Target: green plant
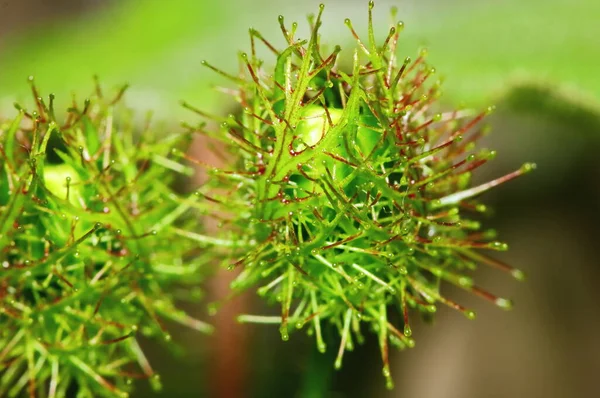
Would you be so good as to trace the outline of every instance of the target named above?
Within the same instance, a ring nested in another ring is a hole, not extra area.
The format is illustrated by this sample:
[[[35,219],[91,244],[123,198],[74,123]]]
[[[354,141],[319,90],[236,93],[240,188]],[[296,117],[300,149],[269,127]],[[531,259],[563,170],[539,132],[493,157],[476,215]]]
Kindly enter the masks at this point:
[[[206,332],[212,328],[177,309],[176,300],[199,298],[198,282],[203,278],[205,261],[192,241],[180,238],[180,234],[197,228],[197,195],[179,195],[173,188],[176,177],[189,175],[193,171],[170,158],[171,147],[185,150],[190,140],[187,134],[159,135],[151,126],[149,116],[141,128],[121,102],[124,88],[113,98],[106,98],[98,85],[92,99],[80,105],[74,101],[63,122],[55,115],[53,95],[46,103],[32,83],[35,105],[34,112],[17,106],[18,114],[14,120],[0,122],[0,326],[0,396],[15,397],[27,389],[30,396],[62,397],[75,392],[78,397],[127,396],[134,378],[149,378],[154,388],[160,388],[160,381],[140,347],[139,335],[170,341],[166,319]]]
[[[236,160],[225,168],[207,167],[211,180],[199,191],[214,208],[212,214],[220,220],[219,236],[187,235],[198,242],[217,245],[216,251],[229,254],[225,261],[229,269],[242,268],[231,287],[236,293],[259,284],[258,295],[281,306],[281,316],[239,315],[239,321],[279,324],[282,339],[287,341],[292,330],[305,328],[315,336],[319,351],[325,351],[324,324],[340,335],[336,369],[341,366],[344,352],[363,340],[362,330],[365,326],[378,336],[388,388],[392,386],[388,358],[389,343],[401,349],[415,346],[409,321],[409,307],[429,318],[439,303],[455,308],[472,320],[476,315],[440,292],[445,281],[490,300],[501,308],[510,308],[512,302],[495,296],[475,285],[469,273],[479,262],[507,270],[517,279],[523,279],[523,273],[483,254],[478,249],[507,250],[507,244],[495,240],[494,230],[483,230],[473,214],[485,212],[486,207],[474,198],[495,186],[532,170],[534,165],[528,163],[510,174],[477,186],[470,186],[472,172],[496,156],[494,150],[475,150],[476,140],[487,131],[480,123],[491,109],[475,114],[466,110],[443,112],[437,104],[441,86],[423,51],[416,60],[396,61],[396,46],[403,23],[394,24],[382,45],[376,43],[370,2],[367,42],[361,40],[349,20],[345,21],[357,43],[351,72],[336,67],[340,46],[323,56],[319,30],[323,5],[316,17],[309,17],[311,32],[309,40],[296,39],[296,22],[288,29],[282,16],[278,19],[288,47],[279,51],[256,30],[250,30],[251,54],[240,53],[241,72],[234,76],[205,64],[236,83],[231,92],[243,111],[220,121],[220,131],[209,131],[204,124],[188,128],[222,142],[221,158]],[[268,69],[256,53],[255,42],[262,42],[276,57],[275,69]],[[204,114],[186,103],[187,108]]]

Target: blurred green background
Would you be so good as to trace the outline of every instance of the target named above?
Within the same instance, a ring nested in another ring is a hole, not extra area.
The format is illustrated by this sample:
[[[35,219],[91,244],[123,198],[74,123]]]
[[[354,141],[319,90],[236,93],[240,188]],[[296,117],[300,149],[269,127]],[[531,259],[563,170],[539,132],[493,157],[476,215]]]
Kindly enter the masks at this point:
[[[419,47],[428,46],[431,61],[446,79],[444,103],[479,108],[496,103],[498,111],[489,119],[494,131],[483,144],[499,151],[498,158],[476,176],[483,180],[511,171],[527,160],[538,163],[538,171],[485,195],[496,211],[488,225],[494,225],[512,249],[501,258],[528,272],[528,281],[520,285],[497,271],[483,269],[477,274],[481,285],[516,300],[516,309],[505,313],[461,292],[451,292],[458,300],[478,310],[478,321],[470,322],[451,310],[440,311],[433,327],[420,323],[413,327],[418,346],[409,352],[393,353],[392,361],[396,390],[385,391],[376,341],[371,341],[345,358],[343,371],[332,372],[333,353],[318,355],[311,340],[299,334],[282,343],[277,330],[231,323],[232,311],[242,308],[260,311],[254,296],[246,295],[225,306],[220,316],[212,320],[220,330],[211,338],[178,328],[172,334],[181,345],[174,358],[169,351],[174,347],[150,347],[153,364],[162,374],[164,390],[157,396],[141,381],[134,396],[195,397],[584,397],[600,396],[596,375],[600,367],[600,342],[597,337],[600,324],[600,263],[598,253],[598,226],[600,222],[600,75],[600,2],[593,0],[453,0],[379,0],[375,12],[381,38],[387,33],[390,6],[399,6],[399,16],[406,24],[399,46],[399,56],[415,56]],[[212,89],[223,81],[199,64],[203,58],[227,71],[236,71],[236,52],[248,49],[247,29],[252,26],[281,48],[277,14],[286,15],[286,20],[304,22],[306,14],[316,12],[318,1],[231,0],[211,1],[185,0],[0,0],[0,116],[13,115],[12,102],[30,100],[26,76],[33,75],[42,92],[55,92],[60,104],[68,104],[72,92],[84,97],[93,91],[92,75],[98,75],[106,88],[129,82],[128,105],[141,110],[151,109],[174,130],[180,119],[194,121],[194,116],[182,110],[177,101],[184,99],[207,111],[227,113],[233,104]],[[352,38],[342,21],[349,16],[360,33],[366,28],[367,0],[325,0],[323,41],[352,49]],[[206,289],[217,297],[227,282],[224,276]],[[204,308],[189,309],[203,316]]]

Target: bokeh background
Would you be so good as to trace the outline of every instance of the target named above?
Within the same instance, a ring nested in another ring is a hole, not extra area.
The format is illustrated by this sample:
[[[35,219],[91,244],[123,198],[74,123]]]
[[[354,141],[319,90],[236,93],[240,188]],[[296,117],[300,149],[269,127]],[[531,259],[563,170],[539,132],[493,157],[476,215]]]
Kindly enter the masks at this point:
[[[446,78],[444,104],[481,108],[496,103],[497,111],[489,120],[494,132],[483,144],[499,151],[499,157],[476,176],[482,180],[504,174],[528,160],[538,163],[536,172],[485,194],[496,210],[490,221],[512,249],[498,257],[528,272],[527,283],[519,283],[493,270],[481,269],[478,276],[481,285],[515,300],[517,308],[507,313],[458,291],[450,294],[478,311],[478,320],[473,322],[450,310],[440,310],[433,326],[419,323],[413,327],[418,346],[407,352],[393,353],[392,362],[396,390],[385,391],[376,341],[371,341],[345,357],[342,371],[332,371],[334,353],[318,354],[311,339],[296,333],[289,342],[282,342],[275,328],[236,325],[232,320],[234,310],[261,310],[253,295],[242,296],[224,306],[220,314],[211,320],[219,328],[216,336],[206,336],[182,329],[172,331],[179,347],[148,346],[154,366],[162,375],[164,390],[155,395],[142,380],[136,387],[136,397],[475,397],[600,397],[600,338],[600,232],[600,2],[593,0],[400,0],[378,0],[375,11],[380,37],[387,33],[390,6],[396,5],[406,26],[399,45],[400,56],[414,56],[420,47],[428,47],[431,61]],[[247,28],[255,27],[276,44],[281,44],[276,15],[285,14],[286,20],[304,22],[306,14],[317,11],[318,1],[272,0],[52,0],[0,0],[0,115],[14,114],[13,101],[29,101],[28,75],[33,75],[44,93],[53,92],[66,106],[73,92],[82,97],[93,91],[93,75],[98,75],[106,88],[131,83],[127,104],[141,111],[152,109],[169,129],[177,129],[179,120],[194,120],[194,116],[183,110],[177,102],[183,98],[206,111],[228,113],[233,105],[211,88],[222,81],[199,63],[204,59],[229,71],[235,71],[237,51],[248,49]],[[325,0],[323,40],[351,49],[353,41],[342,20],[349,16],[361,33],[366,25],[367,0]],[[207,287],[209,298],[222,295],[229,277],[225,274]],[[198,316],[207,317],[205,308],[189,308]]]

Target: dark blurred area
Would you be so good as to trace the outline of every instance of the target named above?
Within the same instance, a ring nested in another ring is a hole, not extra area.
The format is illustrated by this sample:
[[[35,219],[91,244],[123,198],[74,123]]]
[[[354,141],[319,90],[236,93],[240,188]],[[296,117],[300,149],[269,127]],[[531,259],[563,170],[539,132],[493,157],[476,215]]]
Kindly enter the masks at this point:
[[[55,18],[75,17],[85,12],[91,12],[97,7],[109,2],[109,0],[4,0],[0,2],[0,39],[10,33],[21,31],[52,20]]]
[[[489,120],[493,131],[481,145],[498,150],[498,157],[475,176],[486,181],[518,168],[525,160],[537,163],[536,172],[496,188],[484,198],[495,209],[486,226],[495,226],[501,239],[509,244],[511,250],[496,257],[527,272],[527,281],[519,283],[497,270],[481,268],[475,275],[479,285],[502,296],[512,297],[517,305],[507,313],[461,291],[448,289],[455,300],[478,311],[478,320],[470,321],[449,309],[438,311],[433,326],[419,321],[413,326],[416,348],[403,352],[392,352],[391,362],[396,388],[386,392],[378,346],[374,337],[345,356],[343,370],[333,371],[334,349],[325,354],[317,353],[312,338],[296,332],[288,342],[282,342],[276,327],[237,325],[232,320],[234,312],[250,308],[257,313],[261,304],[249,293],[225,305],[217,318],[207,320],[217,324],[217,335],[206,336],[174,326],[172,334],[181,348],[157,347],[148,341],[149,358],[162,377],[164,390],[156,395],[143,380],[136,385],[135,397],[364,397],[471,398],[531,397],[558,398],[600,396],[596,374],[600,368],[600,342],[597,331],[600,326],[600,263],[598,255],[598,230],[600,223],[600,94],[594,90],[600,86],[597,70],[589,75],[589,85],[557,77],[595,68],[600,57],[600,51],[581,56],[577,69],[566,71],[565,57],[579,50],[558,40],[554,43],[556,63],[538,62],[533,54],[531,64],[506,66],[488,72],[476,64],[477,54],[466,55],[465,68],[480,69],[484,87],[495,87],[496,91],[452,94],[443,101],[450,104],[472,95],[475,106],[495,102],[497,110]],[[62,24],[68,30],[68,21],[85,21],[119,2],[96,0],[0,0],[0,67],[18,62],[2,53],[6,45],[14,55],[21,36],[38,27],[40,40],[47,24]],[[416,48],[421,40],[435,48],[435,31],[454,27],[442,14],[453,8],[445,1],[407,2],[399,2],[400,12],[405,7],[417,32],[409,36],[408,49]],[[260,14],[294,12],[289,19],[302,21],[303,15],[313,10],[286,2],[259,0],[252,6],[242,2],[227,2],[223,9],[231,10],[239,3],[239,14],[218,14],[221,26],[237,25],[231,28],[238,32],[251,15],[258,25],[267,23]],[[456,48],[476,47],[479,26],[487,25],[492,11],[475,14],[470,5],[480,2],[459,0],[457,13],[469,16],[472,11],[473,29]],[[498,7],[497,19],[512,15],[530,29],[522,34],[531,35],[543,23],[527,9],[507,9],[487,0],[484,7]],[[224,36],[204,35],[214,45],[201,56],[220,60],[223,52],[214,40],[239,46],[227,49],[230,62],[239,48],[246,48],[245,37],[236,41]],[[564,40],[582,43],[576,34],[580,18],[560,14]],[[160,75],[179,74],[168,67],[186,62],[186,55],[193,52],[177,43],[177,61],[153,60],[161,68]],[[213,80],[204,78],[178,85],[173,97],[193,95],[189,86],[210,88]],[[229,276],[225,275],[208,287],[209,296],[222,296]],[[514,43],[517,58],[536,51],[538,45]],[[352,1],[348,14],[364,16],[367,1]],[[419,31],[420,19],[432,14],[439,22],[429,22],[436,29]],[[133,93],[135,106],[153,89],[149,84],[141,95]],[[194,314],[206,319],[205,308],[188,308]],[[567,2],[556,0],[548,8],[565,9]],[[334,13],[347,5],[340,1],[330,2]],[[107,80],[117,80],[128,75],[116,71]],[[471,77],[448,73],[448,78],[455,81]],[[179,2],[165,2],[165,14]],[[186,68],[198,68],[194,54]],[[474,91],[477,79],[461,87]],[[0,97],[12,97],[12,93],[0,87]],[[584,10],[583,2],[572,5],[571,10]],[[543,2],[537,1],[541,11],[550,13]],[[25,78],[28,72],[1,81]],[[387,14],[381,13],[382,25],[387,26]],[[600,26],[586,30],[600,35]],[[210,97],[211,104],[228,108]],[[267,25],[276,28],[276,21],[271,18]],[[157,92],[167,90],[159,81]],[[156,75],[145,71],[149,82]],[[59,85],[48,77],[46,85]],[[206,92],[192,91],[200,99]],[[460,65],[452,63],[450,69],[458,70]],[[394,2],[379,2],[383,8]],[[498,19],[498,25],[512,22]]]

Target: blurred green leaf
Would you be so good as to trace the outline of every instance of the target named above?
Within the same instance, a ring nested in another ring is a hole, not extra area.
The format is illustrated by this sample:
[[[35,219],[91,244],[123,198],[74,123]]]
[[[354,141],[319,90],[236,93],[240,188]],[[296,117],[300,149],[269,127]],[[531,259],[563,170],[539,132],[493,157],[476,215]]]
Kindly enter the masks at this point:
[[[21,98],[27,89],[23,83],[27,75],[33,74],[41,86],[65,97],[74,87],[85,96],[90,90],[91,75],[98,74],[106,84],[129,83],[133,86],[128,98],[133,106],[157,109],[161,115],[186,115],[177,105],[177,99],[185,98],[212,112],[221,107],[223,96],[217,95],[209,86],[220,78],[199,65],[204,58],[229,71],[235,71],[236,51],[247,48],[247,37],[241,32],[251,25],[263,32],[268,39],[279,29],[275,16],[280,13],[286,15],[286,21],[299,20],[314,10],[317,0],[306,1],[300,9],[295,2],[274,0],[205,2],[182,0],[167,5],[161,0],[130,0],[116,3],[94,15],[66,20],[6,39],[0,54],[0,98]],[[568,85],[600,98],[600,79],[595,68],[589,67],[600,62],[600,49],[597,44],[597,17],[600,13],[600,2],[590,0],[575,2],[566,0],[492,1],[457,0],[451,3],[439,0],[398,2],[382,0],[376,2],[376,17],[382,21],[378,34],[385,35],[389,19],[387,11],[391,5],[399,5],[399,16],[407,23],[399,45],[399,56],[415,56],[418,46],[429,46],[431,61],[445,78],[446,100],[474,106],[485,105],[515,77],[543,79]],[[341,22],[347,16],[363,15],[368,1],[350,0],[343,3],[327,2],[324,25],[327,43],[350,43],[353,38]],[[366,22],[356,18],[356,26],[365,26]]]

